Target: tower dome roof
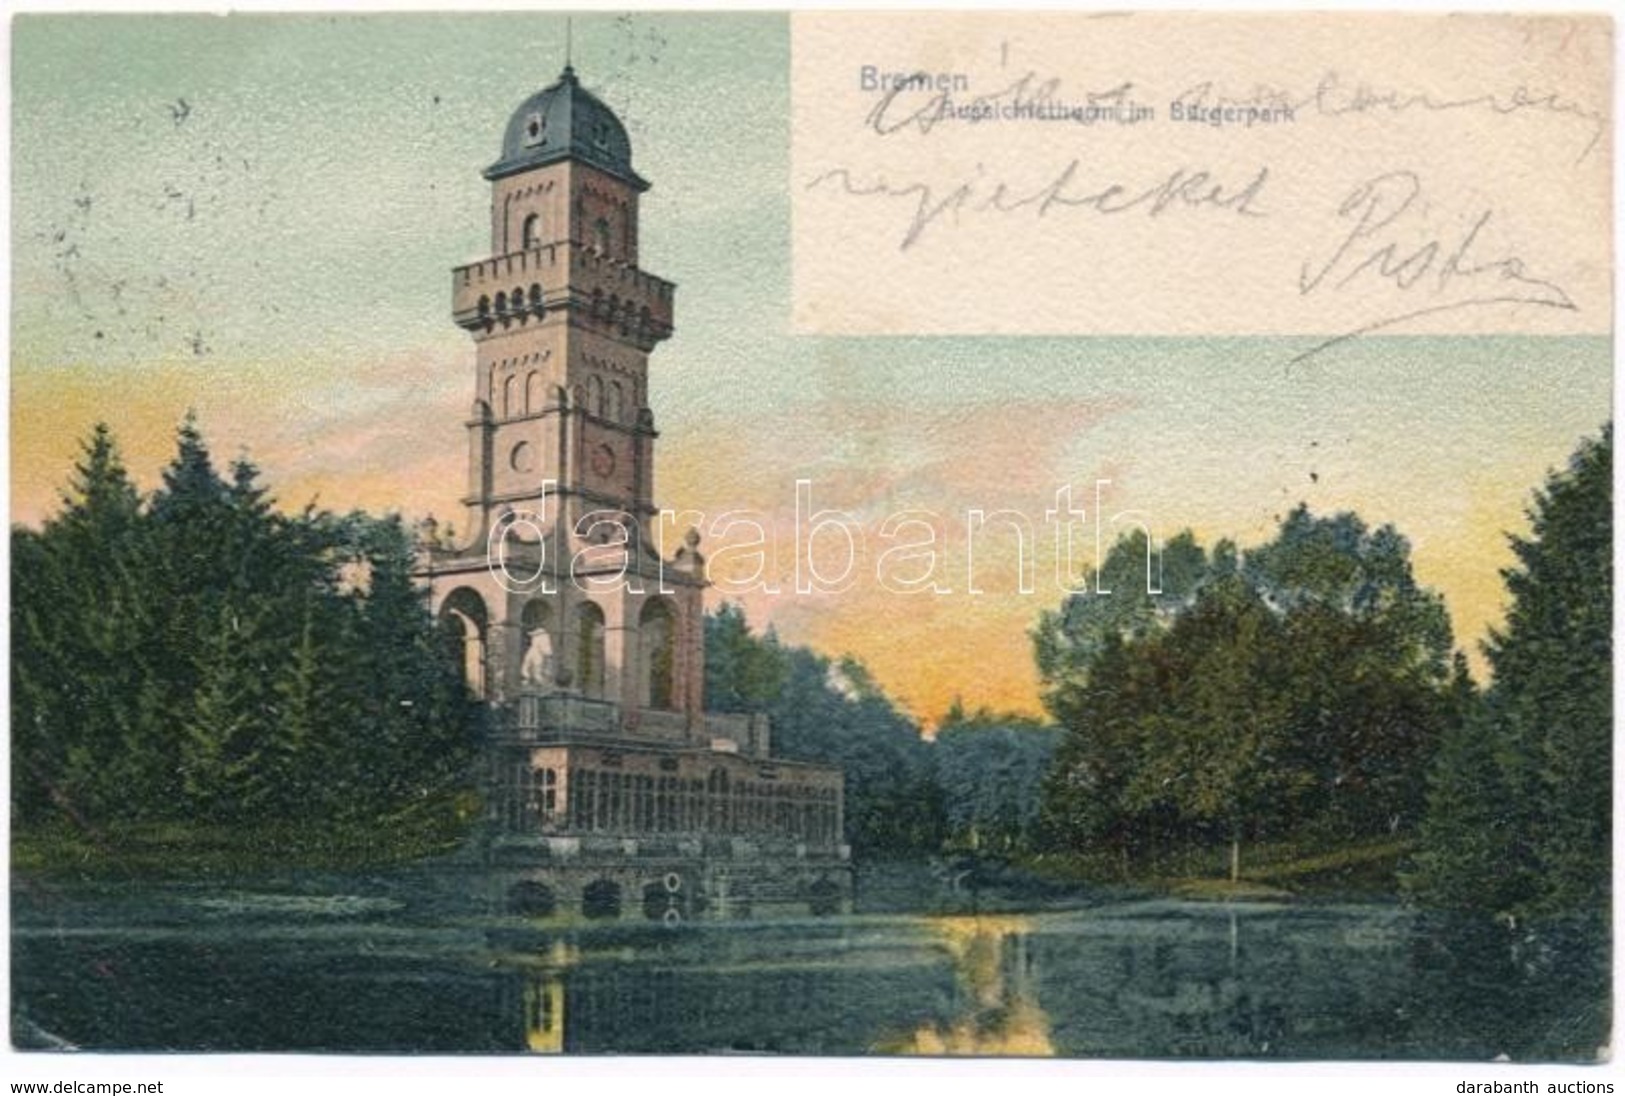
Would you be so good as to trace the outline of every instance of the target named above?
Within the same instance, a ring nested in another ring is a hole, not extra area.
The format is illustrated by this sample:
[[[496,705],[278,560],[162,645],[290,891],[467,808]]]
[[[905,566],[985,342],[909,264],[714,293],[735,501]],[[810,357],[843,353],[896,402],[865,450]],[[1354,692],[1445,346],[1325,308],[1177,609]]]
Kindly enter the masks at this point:
[[[571,66],[566,65],[557,81],[525,100],[512,115],[505,130],[501,158],[483,172],[491,180],[566,159],[577,159],[616,176],[642,190],[649,186],[632,168],[630,143],[624,126],[611,109],[582,87]]]

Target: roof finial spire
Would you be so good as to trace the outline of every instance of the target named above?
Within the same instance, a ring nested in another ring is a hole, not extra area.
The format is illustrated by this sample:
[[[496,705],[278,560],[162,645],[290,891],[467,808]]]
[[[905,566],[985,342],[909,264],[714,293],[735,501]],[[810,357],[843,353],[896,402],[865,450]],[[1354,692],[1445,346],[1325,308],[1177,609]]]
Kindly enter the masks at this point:
[[[566,57],[564,70],[567,75],[573,73],[572,55],[573,47],[573,18],[567,15],[566,24]]]

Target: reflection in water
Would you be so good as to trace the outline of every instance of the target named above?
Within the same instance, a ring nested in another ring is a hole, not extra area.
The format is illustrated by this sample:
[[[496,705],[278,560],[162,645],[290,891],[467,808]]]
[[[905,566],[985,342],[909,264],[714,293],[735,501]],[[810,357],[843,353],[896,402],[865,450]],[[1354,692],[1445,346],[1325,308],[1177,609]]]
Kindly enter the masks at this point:
[[[1609,924],[1604,916],[1573,916],[1547,920],[1536,925],[1511,925],[1482,918],[1440,914],[1418,918],[1410,942],[1409,969],[1414,972],[1404,1010],[1412,1020],[1408,1038],[1445,1056],[1487,1058],[1502,1055],[1518,1060],[1553,1057],[1581,1062],[1606,1057],[1611,1015]]]
[[[558,1054],[564,1051],[564,980],[556,971],[544,974],[532,974],[527,977],[523,994],[526,1049],[533,1053]]]
[[[543,950],[539,967],[522,971],[521,999],[524,1047],[527,1052],[539,1054],[559,1054],[565,1051],[565,1008],[566,1002],[565,971],[579,960],[579,952],[574,946],[563,940],[556,940],[550,947]]]
[[[928,923],[929,930],[941,940],[952,960],[958,986],[965,996],[963,1012],[947,1022],[929,1021],[918,1026],[909,1039],[882,1044],[876,1048],[888,1054],[1054,1056],[1048,1019],[1038,1001],[1034,958],[1028,946],[1032,927],[1030,919],[1017,916],[960,916],[935,918]]]
[[[417,907],[346,906],[317,914],[276,904],[199,904],[197,891],[13,892],[12,966],[13,1038],[26,1046],[121,1050],[545,1053],[904,1053],[1156,1058],[1196,1057],[1593,1059],[1609,1035],[1608,925],[1582,921],[1508,927],[1417,917],[1395,906],[1220,906],[1154,901],[1019,917],[842,917],[799,921],[555,926],[515,919],[471,920]]]

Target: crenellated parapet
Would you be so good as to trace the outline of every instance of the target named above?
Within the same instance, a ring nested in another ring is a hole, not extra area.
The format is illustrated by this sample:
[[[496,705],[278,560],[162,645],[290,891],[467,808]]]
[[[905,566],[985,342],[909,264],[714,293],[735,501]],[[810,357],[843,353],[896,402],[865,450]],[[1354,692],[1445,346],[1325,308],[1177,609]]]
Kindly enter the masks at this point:
[[[646,351],[672,334],[675,284],[586,246],[564,241],[509,253],[453,268],[453,321],[478,338],[544,320],[548,315],[563,312],[579,325],[599,327],[603,333],[628,340]]]

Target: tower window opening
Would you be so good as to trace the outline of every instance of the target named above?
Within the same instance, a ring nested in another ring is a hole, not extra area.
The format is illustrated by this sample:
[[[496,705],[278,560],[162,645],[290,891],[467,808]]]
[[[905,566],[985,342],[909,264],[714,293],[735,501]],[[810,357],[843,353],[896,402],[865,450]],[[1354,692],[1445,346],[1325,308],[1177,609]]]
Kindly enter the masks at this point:
[[[477,307],[478,315],[483,318],[489,316],[491,309],[491,298],[487,295],[482,295],[479,299]]]
[[[674,706],[675,619],[670,607],[662,598],[647,602],[639,617],[638,649],[642,673],[640,702],[644,707],[661,710],[671,710]]]
[[[529,301],[531,309],[539,315],[543,313],[543,294],[541,285],[534,283],[530,286],[529,293]]]
[[[524,219],[522,229],[522,247],[527,250],[537,247],[540,242],[540,216],[533,212]]]
[[[508,823],[511,830],[526,832],[534,830],[539,817],[540,807],[535,770],[527,763],[519,763],[511,779],[512,791]]]
[[[584,602],[576,609],[576,688],[590,698],[601,698],[604,693],[604,638],[605,620],[602,610],[592,602]]]
[[[541,143],[542,137],[545,130],[545,122],[543,116],[539,113],[531,113],[527,119],[525,130],[525,143],[530,146]]]
[[[608,221],[603,218],[598,218],[594,226],[594,241],[599,252],[607,254],[610,250],[611,240],[611,230]]]
[[[552,822],[558,814],[558,777],[557,770],[549,767],[540,771],[539,794],[539,812],[543,821]]]
[[[500,315],[507,313],[507,295],[503,292],[497,292],[495,299],[495,312]]]

